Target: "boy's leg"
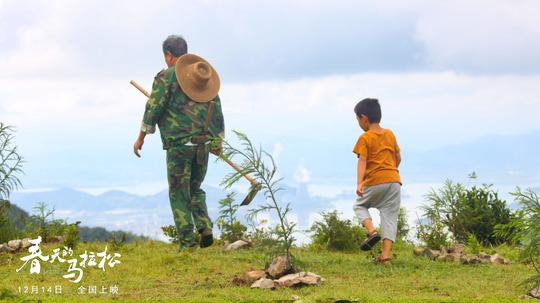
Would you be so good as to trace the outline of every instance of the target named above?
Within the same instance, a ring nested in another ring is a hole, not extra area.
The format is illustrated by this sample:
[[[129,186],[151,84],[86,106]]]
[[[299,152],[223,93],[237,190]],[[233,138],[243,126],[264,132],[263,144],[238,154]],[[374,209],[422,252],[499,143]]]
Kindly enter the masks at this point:
[[[366,229],[368,233],[368,234],[372,234],[375,230],[375,228],[373,224],[373,222],[371,218],[370,218],[363,220],[362,224]]]
[[[391,258],[391,250],[393,243],[394,242],[388,239],[383,239],[382,246],[382,251],[380,257],[381,260],[383,260]]]
[[[380,258],[382,260],[391,258],[391,252],[392,246],[396,239],[397,233],[397,224],[399,215],[399,211],[401,203],[401,185],[398,183],[386,183],[387,190],[381,204],[378,208],[380,212],[381,222],[381,228],[383,240],[382,250]]]
[[[388,239],[395,243],[397,232],[397,224],[399,215],[399,211],[401,203],[401,185],[398,183],[388,183],[384,184],[385,188],[385,193],[384,197],[381,197],[381,201],[377,207],[380,213],[382,235],[383,239]]]
[[[362,224],[366,229],[368,233],[368,236],[361,245],[360,248],[365,251],[370,250],[375,244],[379,242],[381,238],[376,231],[371,217],[368,210],[370,208],[380,199],[381,195],[379,190],[379,186],[371,186],[367,187],[364,187],[364,194],[362,197],[358,197],[354,205],[353,209]]]

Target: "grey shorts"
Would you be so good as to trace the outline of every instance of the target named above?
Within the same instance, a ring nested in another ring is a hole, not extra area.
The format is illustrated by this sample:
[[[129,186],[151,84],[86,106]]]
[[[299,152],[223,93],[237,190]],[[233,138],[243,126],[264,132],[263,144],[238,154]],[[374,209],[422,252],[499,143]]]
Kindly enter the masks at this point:
[[[397,231],[397,225],[401,201],[401,185],[397,182],[393,182],[370,186],[364,186],[364,197],[358,197],[353,207],[354,212],[361,222],[367,219],[371,219],[369,211],[370,208],[374,208],[380,211],[381,230],[383,239],[388,239],[395,242]]]

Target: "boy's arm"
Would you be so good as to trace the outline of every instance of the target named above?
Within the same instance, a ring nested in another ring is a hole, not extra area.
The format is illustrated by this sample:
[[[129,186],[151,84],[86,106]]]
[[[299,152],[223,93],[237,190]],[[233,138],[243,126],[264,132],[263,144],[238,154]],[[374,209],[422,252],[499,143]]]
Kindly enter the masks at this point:
[[[400,164],[401,160],[401,155],[399,151],[398,152],[397,151],[395,155],[396,161],[396,168],[398,168]]]
[[[364,155],[359,155],[358,159],[357,170],[357,187],[356,192],[358,196],[362,197],[364,192],[363,189],[363,182],[367,163],[367,159]]]

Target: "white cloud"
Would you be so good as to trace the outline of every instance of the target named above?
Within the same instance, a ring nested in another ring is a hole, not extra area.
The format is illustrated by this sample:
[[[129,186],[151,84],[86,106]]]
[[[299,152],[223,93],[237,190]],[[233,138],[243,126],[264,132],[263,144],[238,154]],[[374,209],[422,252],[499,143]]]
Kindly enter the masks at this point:
[[[343,1],[268,1],[248,3],[240,1],[193,1],[180,8],[175,1],[115,1],[111,3],[91,1],[49,1],[45,3],[30,1],[0,1],[0,110],[3,122],[21,129],[16,138],[30,155],[28,166],[43,159],[60,165],[72,158],[99,162],[108,160],[88,154],[118,155],[117,159],[130,154],[144,108],[145,98],[128,83],[132,78],[149,90],[153,77],[164,65],[160,52],[162,40],[170,33],[185,34],[192,51],[207,55],[222,77],[221,95],[228,130],[242,131],[266,149],[284,136],[296,138],[300,150],[303,139],[321,141],[321,148],[331,148],[339,141],[354,141],[360,132],[352,110],[356,102],[366,97],[380,98],[383,109],[383,125],[395,131],[402,147],[425,149],[469,141],[490,134],[523,133],[540,128],[538,119],[540,91],[539,60],[540,42],[532,38],[540,35],[539,6],[537,1],[489,1],[438,3],[423,1],[406,1],[398,3]],[[143,154],[148,155],[153,148],[160,149],[159,136],[147,140]],[[281,160],[278,146],[271,146]],[[361,63],[381,62],[367,67]],[[495,76],[488,71],[500,71]]]
[[[540,35],[540,3],[536,1],[510,1],[504,0],[494,1],[482,0],[484,1],[442,2],[419,2],[410,9],[417,15],[416,38],[423,42],[426,48],[429,61],[436,67],[452,67],[469,71],[519,72],[520,70],[539,71],[538,58],[540,51],[540,43],[538,39],[531,39]]]

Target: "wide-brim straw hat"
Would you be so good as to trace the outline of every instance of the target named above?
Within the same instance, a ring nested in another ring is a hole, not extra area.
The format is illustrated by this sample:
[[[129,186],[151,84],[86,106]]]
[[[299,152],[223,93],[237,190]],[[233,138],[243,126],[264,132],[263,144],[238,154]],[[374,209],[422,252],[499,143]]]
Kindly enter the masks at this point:
[[[220,80],[217,73],[210,63],[201,57],[193,54],[183,54],[178,60],[175,66],[175,71],[176,77],[182,89],[190,99],[199,102],[207,102],[215,98],[219,92],[220,84]]]

